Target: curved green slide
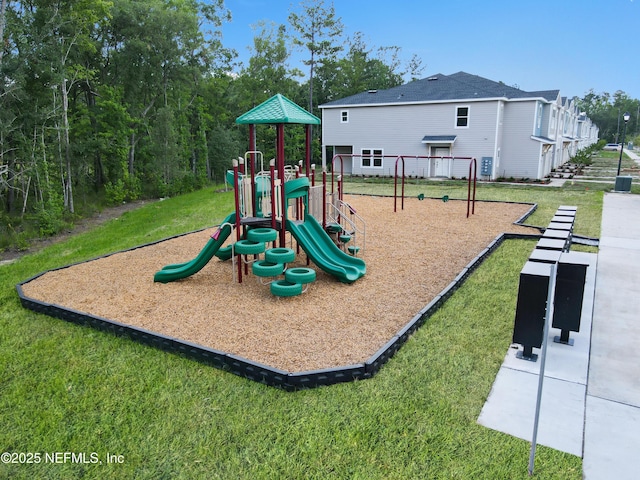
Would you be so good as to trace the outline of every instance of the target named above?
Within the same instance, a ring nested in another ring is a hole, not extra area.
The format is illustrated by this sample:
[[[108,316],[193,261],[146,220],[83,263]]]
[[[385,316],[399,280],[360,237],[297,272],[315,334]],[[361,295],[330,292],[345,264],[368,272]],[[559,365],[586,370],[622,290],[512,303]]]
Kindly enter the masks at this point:
[[[330,237],[315,218],[306,214],[304,222],[288,220],[287,228],[298,243],[315,264],[324,271],[334,276],[344,283],[352,283],[366,274],[366,265],[362,259],[349,255],[338,248]]]
[[[232,227],[228,224],[235,224],[235,213],[230,213],[223,221],[220,227],[214,234],[202,250],[193,260],[179,264],[173,264],[164,266],[161,270],[155,273],[154,278],[154,282],[166,283],[191,276],[201,270],[211,259],[218,251],[232,231]]]

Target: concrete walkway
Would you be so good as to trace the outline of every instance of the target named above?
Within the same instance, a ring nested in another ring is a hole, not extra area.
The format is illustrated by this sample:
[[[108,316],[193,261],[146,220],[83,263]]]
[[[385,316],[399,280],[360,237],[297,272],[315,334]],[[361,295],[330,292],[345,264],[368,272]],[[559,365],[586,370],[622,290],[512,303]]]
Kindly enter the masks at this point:
[[[623,154],[626,154],[630,158],[638,163],[640,163],[640,156],[633,151],[631,151],[627,149],[626,148],[623,152]]]
[[[554,343],[552,338],[560,333],[551,327],[547,341],[547,354],[537,443],[583,457],[583,475],[586,480],[635,479],[640,475],[640,332],[640,196],[620,193],[605,194],[599,254],[580,253],[588,266],[583,305],[580,332],[572,332],[573,346]],[[515,358],[519,346],[514,345],[508,351],[478,420],[480,424],[530,441],[532,437],[540,364]],[[525,469],[528,460],[523,459]]]
[[[597,269],[588,385],[587,392],[583,465],[585,479],[636,479],[640,474],[640,350],[638,346],[640,340],[640,196],[625,194],[607,194],[604,198],[603,218]]]

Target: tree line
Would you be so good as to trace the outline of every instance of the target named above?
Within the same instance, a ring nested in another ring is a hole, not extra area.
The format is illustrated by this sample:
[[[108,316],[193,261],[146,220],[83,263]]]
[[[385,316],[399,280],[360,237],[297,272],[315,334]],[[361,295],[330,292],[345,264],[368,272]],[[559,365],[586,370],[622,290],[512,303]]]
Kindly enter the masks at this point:
[[[345,40],[343,27],[333,8],[320,1],[305,0],[290,12],[288,25],[257,23],[247,65],[237,62],[237,52],[224,46],[220,29],[233,15],[220,0],[0,0],[0,189],[2,233],[15,233],[16,225],[36,224],[42,234],[55,233],[68,218],[101,202],[117,203],[144,197],[160,197],[184,193],[221,180],[232,159],[246,151],[247,128],[235,125],[235,118],[278,92],[317,113],[317,104],[368,88],[387,88],[400,84],[407,71],[398,60],[399,47],[368,48],[361,33]],[[304,131],[287,128],[287,159],[303,159]],[[265,159],[273,156],[274,130],[258,128],[258,144],[266,146]],[[295,49],[303,50],[308,73],[290,67],[290,56]],[[410,66],[417,75],[419,61]],[[317,138],[313,147],[319,151]]]
[[[55,234],[70,219],[87,212],[98,205],[181,194],[222,180],[232,158],[242,155],[248,146],[246,127],[234,124],[237,117],[279,92],[319,116],[318,104],[370,89],[387,89],[420,76],[424,67],[418,57],[403,65],[398,46],[369,46],[360,31],[348,38],[333,5],[321,0],[304,0],[291,7],[286,25],[263,22],[254,25],[250,59],[244,64],[238,61],[238,52],[226,47],[220,31],[233,15],[221,0],[0,0],[0,227],[0,248],[29,228],[41,235]],[[304,129],[286,128],[286,158],[294,163],[304,158]],[[267,159],[275,156],[275,130],[260,127],[257,140]],[[302,51],[304,72],[290,65],[294,51]],[[315,159],[320,158],[320,141],[316,130],[313,145]]]
[[[640,114],[640,100],[631,98],[624,92],[619,90],[612,94],[607,92],[597,93],[592,89],[578,101],[578,107],[585,112],[599,129],[599,138],[609,143],[622,143],[625,130],[623,115],[629,112],[630,118],[626,126],[625,143],[632,142],[636,145],[640,145],[640,125],[638,121]]]

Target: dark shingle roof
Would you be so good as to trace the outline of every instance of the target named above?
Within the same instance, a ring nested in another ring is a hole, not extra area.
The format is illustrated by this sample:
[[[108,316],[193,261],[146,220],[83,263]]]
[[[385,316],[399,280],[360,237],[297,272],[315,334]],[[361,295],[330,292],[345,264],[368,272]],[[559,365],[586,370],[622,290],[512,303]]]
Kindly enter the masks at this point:
[[[529,92],[481,77],[463,72],[459,72],[451,75],[438,74],[385,90],[372,90],[323,104],[320,108],[349,105],[386,104],[401,103],[416,103],[461,100],[500,98],[513,99],[542,97],[548,100],[556,99],[559,91]]]
[[[422,138],[422,143],[451,143],[455,142],[457,135],[427,135]]]
[[[541,97],[548,101],[556,101],[557,99],[559,94],[559,90],[546,90],[548,91],[544,91],[528,92],[530,97]]]

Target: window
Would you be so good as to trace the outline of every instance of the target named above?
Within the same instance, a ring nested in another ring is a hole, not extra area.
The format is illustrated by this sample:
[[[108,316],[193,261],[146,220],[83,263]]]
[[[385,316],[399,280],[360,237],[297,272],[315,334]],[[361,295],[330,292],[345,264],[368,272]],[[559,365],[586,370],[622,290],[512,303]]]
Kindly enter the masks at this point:
[[[456,107],[456,119],[455,128],[468,128],[469,124],[469,106],[463,107]]]
[[[382,168],[383,164],[383,149],[362,149],[362,153],[361,166],[364,168],[370,167],[375,168]]]
[[[535,135],[540,135],[542,125],[543,113],[543,104],[540,102],[538,102],[537,106],[536,121],[536,125],[535,129],[536,131]]]
[[[342,110],[340,113],[340,122],[343,123],[348,123],[349,119],[348,110]]]

